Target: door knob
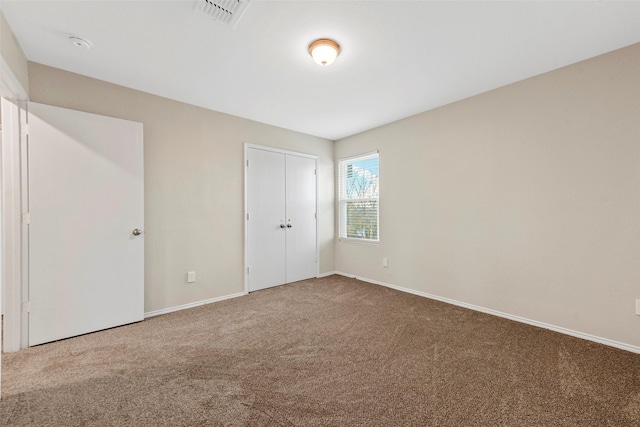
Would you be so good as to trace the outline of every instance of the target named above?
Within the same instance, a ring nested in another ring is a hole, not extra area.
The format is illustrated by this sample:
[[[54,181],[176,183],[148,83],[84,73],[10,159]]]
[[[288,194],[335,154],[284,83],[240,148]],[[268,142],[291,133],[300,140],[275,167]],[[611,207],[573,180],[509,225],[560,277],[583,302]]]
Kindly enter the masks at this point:
[[[288,228],[292,228],[292,225],[288,223],[286,226]]]
[[[280,228],[283,228],[281,229],[285,228],[285,225],[284,224],[280,224]]]
[[[138,235],[142,234],[142,231],[136,228],[136,229],[133,230],[132,233],[134,236],[138,236]]]

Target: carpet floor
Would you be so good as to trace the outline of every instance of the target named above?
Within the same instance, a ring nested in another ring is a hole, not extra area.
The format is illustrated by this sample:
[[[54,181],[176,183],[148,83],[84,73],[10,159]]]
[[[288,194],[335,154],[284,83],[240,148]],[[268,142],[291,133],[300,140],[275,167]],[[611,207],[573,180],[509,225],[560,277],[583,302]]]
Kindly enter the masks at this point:
[[[268,289],[246,296],[152,318],[137,323],[3,355],[0,426],[499,426],[640,426],[640,355],[344,277],[332,276]]]

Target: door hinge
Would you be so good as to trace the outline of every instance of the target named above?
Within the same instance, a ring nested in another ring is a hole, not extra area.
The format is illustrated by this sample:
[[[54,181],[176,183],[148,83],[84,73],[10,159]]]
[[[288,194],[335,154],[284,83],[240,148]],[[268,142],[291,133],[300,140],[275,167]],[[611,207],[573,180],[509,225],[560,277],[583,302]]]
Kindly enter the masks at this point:
[[[246,162],[246,166],[248,169],[249,165],[249,160],[247,160]]]
[[[247,274],[250,274],[250,267],[247,267]]]
[[[314,175],[317,175],[317,169],[314,169]]]
[[[22,214],[22,223],[26,225],[29,225],[30,223],[30,213],[28,212]]]
[[[29,135],[29,125],[27,124],[23,124],[21,127],[21,133],[24,135]]]
[[[314,213],[314,218],[317,219],[317,213]]]
[[[249,218],[249,213],[247,213],[246,215],[246,219],[248,222]]]
[[[31,311],[31,305],[30,301],[29,301],[22,303],[22,308],[24,313],[30,313]]]

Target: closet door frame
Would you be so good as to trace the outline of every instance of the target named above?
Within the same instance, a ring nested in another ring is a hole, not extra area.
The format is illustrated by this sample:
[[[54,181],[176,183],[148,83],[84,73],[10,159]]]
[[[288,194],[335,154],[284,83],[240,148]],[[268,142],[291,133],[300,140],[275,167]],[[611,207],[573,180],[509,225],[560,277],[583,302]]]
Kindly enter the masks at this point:
[[[249,243],[248,223],[249,219],[248,204],[248,167],[249,149],[256,149],[277,153],[313,159],[315,161],[316,177],[315,200],[316,222],[315,250],[316,260],[316,278],[319,274],[319,232],[320,216],[318,208],[319,181],[318,176],[318,156],[310,154],[297,152],[249,143],[245,143],[243,168],[244,170],[244,290],[245,294],[249,294],[249,255],[248,251]]]

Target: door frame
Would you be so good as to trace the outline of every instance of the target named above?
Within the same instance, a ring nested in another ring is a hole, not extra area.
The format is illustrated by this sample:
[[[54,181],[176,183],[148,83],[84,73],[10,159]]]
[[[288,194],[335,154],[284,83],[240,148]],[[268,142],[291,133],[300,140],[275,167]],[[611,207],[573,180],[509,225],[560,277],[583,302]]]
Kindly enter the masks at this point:
[[[27,142],[27,104],[30,97],[3,57],[0,54],[0,96],[15,104],[18,108],[18,112],[12,112],[11,123],[4,123],[6,139],[2,139],[2,163],[0,180],[1,198],[3,202],[0,211],[0,216],[2,220],[0,268],[0,302],[4,316],[4,352],[15,352],[27,347],[28,315],[23,309],[23,302],[28,294],[25,271],[28,267],[28,225],[23,223],[24,204],[28,194],[26,175],[26,158],[25,153]],[[2,292],[7,300],[2,302]]]
[[[5,119],[2,146],[2,184],[2,290],[4,294],[4,352],[15,352],[27,347],[28,315],[23,309],[23,304],[28,298],[28,222],[23,217],[23,213],[28,211],[28,189],[26,151],[28,134],[26,130],[26,122],[27,118],[26,103],[9,100],[2,102],[6,109],[2,114]]]
[[[244,290],[245,294],[249,294],[248,247],[249,243],[248,226],[248,159],[249,149],[255,149],[277,153],[313,159],[315,161],[316,179],[316,195],[315,199],[316,221],[316,246],[315,250],[316,256],[316,278],[319,274],[319,232],[320,216],[318,206],[319,183],[318,174],[318,156],[310,154],[281,149],[277,148],[249,143],[244,143],[244,159],[243,163],[244,177],[244,263],[243,267],[244,285]]]
[[[5,242],[5,230],[10,229],[15,230],[15,223],[7,224],[7,218],[18,219],[18,230],[22,230],[21,219],[21,203],[8,205],[0,202],[0,311],[5,315],[4,319],[7,320],[2,294],[13,295],[17,294],[18,298],[11,297],[7,310],[18,314],[10,316],[15,320],[9,325],[5,322],[4,333],[1,339],[5,342],[4,351],[18,351],[21,346],[23,328],[20,299],[24,290],[22,274],[22,268],[23,240]],[[28,99],[28,94],[0,52],[0,97],[13,101],[20,107],[24,107]],[[19,134],[8,141],[0,135],[0,149],[4,150],[6,146],[10,146],[14,154],[10,159],[3,156],[0,177],[0,200],[5,199],[5,180],[4,175],[8,168],[12,171],[19,170],[21,163],[20,157],[14,153],[20,153],[20,136],[22,123],[18,119],[19,129],[12,129],[13,134]],[[1,350],[0,352],[0,392],[2,387]],[[20,180],[16,184],[21,192],[25,186]],[[10,262],[4,261],[8,255]],[[12,278],[11,283],[6,278]],[[0,125],[0,132],[4,132]],[[16,233],[11,233],[14,237]]]

